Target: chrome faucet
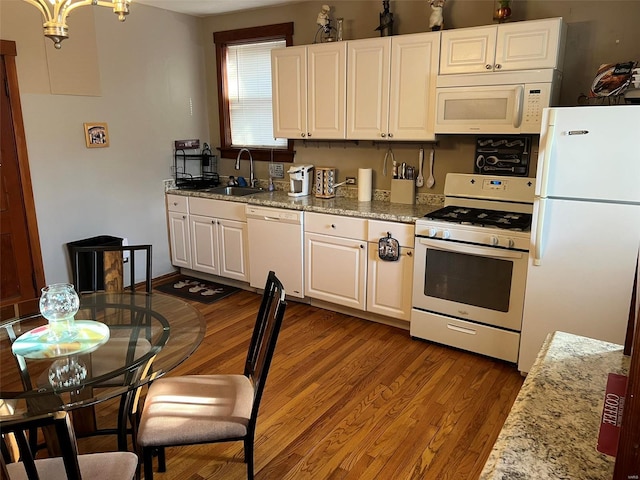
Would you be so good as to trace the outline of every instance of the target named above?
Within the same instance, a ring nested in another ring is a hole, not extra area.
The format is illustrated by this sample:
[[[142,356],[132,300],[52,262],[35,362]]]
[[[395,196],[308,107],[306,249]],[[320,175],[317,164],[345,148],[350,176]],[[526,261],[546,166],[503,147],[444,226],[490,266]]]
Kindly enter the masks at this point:
[[[240,159],[243,152],[247,152],[249,154],[250,168],[250,173],[249,186],[256,188],[257,180],[254,175],[254,167],[252,155],[249,149],[245,148],[241,148],[238,153],[235,165],[235,169],[238,170],[240,169]]]

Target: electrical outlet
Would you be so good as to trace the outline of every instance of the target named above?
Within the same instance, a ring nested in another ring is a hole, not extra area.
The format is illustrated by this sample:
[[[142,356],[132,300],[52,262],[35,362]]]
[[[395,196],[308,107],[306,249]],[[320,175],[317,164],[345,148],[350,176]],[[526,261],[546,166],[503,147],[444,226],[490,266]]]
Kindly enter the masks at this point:
[[[284,165],[281,163],[269,163],[269,173],[270,177],[275,178],[284,178]]]
[[[356,177],[346,177],[346,184],[351,185],[356,185]]]

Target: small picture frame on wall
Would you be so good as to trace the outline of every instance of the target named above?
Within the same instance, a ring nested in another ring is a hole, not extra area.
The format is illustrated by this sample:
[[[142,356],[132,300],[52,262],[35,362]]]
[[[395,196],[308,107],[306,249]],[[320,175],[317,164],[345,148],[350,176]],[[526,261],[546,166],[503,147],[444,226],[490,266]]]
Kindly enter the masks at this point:
[[[107,123],[99,122],[92,122],[90,123],[84,123],[85,139],[87,148],[103,148],[109,146],[108,128]]]

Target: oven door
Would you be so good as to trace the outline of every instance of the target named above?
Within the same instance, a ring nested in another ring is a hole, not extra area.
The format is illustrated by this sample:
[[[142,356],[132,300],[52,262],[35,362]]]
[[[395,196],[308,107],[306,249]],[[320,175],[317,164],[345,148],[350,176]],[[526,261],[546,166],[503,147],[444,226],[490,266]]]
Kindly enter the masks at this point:
[[[413,291],[413,307],[419,309],[447,316],[517,331],[521,331],[528,252],[467,244],[420,237],[416,237]]]

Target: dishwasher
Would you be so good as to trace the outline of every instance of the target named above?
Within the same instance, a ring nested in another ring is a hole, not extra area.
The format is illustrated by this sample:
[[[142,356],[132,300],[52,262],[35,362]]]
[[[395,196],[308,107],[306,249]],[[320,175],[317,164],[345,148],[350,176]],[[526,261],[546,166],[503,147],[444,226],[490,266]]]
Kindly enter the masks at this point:
[[[303,212],[301,211],[246,205],[246,211],[249,245],[250,286],[263,289],[269,271],[274,271],[282,283],[287,295],[304,298],[303,271],[304,260],[303,251],[304,238],[303,227]]]

